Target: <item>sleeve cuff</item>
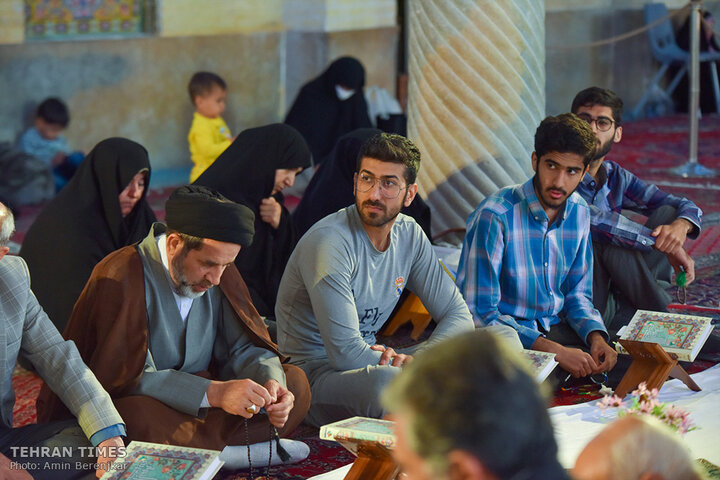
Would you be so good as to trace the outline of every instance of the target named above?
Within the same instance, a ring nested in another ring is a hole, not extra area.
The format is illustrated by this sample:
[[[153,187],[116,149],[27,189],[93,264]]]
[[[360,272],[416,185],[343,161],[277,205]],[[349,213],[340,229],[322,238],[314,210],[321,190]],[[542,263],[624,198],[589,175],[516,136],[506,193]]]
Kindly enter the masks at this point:
[[[677,217],[687,220],[695,227],[687,234],[687,238],[696,239],[701,231],[701,226],[697,218],[682,215]]]
[[[638,250],[645,251],[652,251],[655,244],[655,237],[651,236],[652,231],[648,228],[643,226],[638,233],[635,241],[635,245]]]
[[[590,347],[589,337],[590,335],[591,334],[595,332],[599,332],[607,343],[609,339],[609,335],[607,331],[603,329],[595,329],[589,332],[588,332],[584,339],[587,346]]]
[[[98,431],[91,436],[89,440],[92,445],[96,447],[101,443],[106,440],[113,437],[119,436],[126,437],[126,430],[124,424],[118,424],[112,425]]]
[[[518,330],[518,335],[522,344],[525,349],[532,349],[532,347],[535,342],[541,335],[539,331],[536,331],[526,327],[525,327]]]

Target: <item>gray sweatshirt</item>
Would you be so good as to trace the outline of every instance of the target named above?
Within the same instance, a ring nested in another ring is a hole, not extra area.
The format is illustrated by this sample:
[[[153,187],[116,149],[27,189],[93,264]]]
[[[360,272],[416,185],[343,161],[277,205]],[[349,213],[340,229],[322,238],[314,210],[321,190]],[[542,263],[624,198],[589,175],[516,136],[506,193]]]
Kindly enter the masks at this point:
[[[355,205],[328,216],[314,225],[302,238],[291,255],[280,285],[276,307],[279,348],[295,364],[326,358],[333,369],[343,371],[377,364],[382,354],[368,348],[376,342],[375,335],[387,320],[405,287],[417,294],[438,325],[424,347],[459,333],[472,331],[474,327],[471,315],[452,279],[444,272],[425,234],[411,217],[399,214],[392,225],[390,244],[386,251],[380,252],[374,247],[363,227]]]

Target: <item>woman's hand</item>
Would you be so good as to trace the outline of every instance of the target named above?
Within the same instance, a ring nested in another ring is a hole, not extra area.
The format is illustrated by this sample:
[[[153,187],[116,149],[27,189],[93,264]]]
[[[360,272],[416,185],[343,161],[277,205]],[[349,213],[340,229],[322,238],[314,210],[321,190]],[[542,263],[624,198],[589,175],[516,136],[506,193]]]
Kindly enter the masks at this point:
[[[278,201],[273,197],[269,197],[262,200],[259,209],[261,219],[270,225],[276,230],[279,226],[282,212],[282,207]]]

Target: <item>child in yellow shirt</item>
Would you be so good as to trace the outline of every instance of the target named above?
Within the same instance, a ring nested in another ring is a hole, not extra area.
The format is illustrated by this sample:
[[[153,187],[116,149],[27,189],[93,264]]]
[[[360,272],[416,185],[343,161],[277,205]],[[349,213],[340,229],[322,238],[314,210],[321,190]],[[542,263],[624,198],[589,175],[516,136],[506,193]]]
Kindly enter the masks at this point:
[[[210,72],[197,72],[192,77],[188,86],[188,90],[195,109],[192,124],[188,136],[189,148],[194,165],[190,174],[190,183],[194,182],[234,140],[227,125],[221,116],[225,109],[225,102],[227,91],[226,82],[219,76]]]

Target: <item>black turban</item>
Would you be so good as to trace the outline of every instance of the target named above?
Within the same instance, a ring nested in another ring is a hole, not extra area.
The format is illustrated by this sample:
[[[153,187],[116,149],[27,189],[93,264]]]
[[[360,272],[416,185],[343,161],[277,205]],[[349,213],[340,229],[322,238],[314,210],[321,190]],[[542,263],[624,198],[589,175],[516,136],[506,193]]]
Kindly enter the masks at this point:
[[[236,244],[246,247],[252,244],[254,233],[254,214],[251,209],[241,204],[233,202],[215,191],[199,185],[188,185],[176,189],[170,196],[166,203],[166,223],[169,228],[188,235]]]

